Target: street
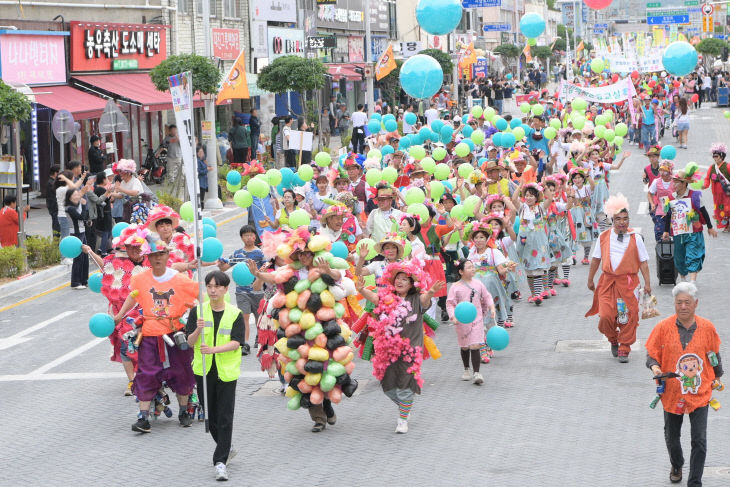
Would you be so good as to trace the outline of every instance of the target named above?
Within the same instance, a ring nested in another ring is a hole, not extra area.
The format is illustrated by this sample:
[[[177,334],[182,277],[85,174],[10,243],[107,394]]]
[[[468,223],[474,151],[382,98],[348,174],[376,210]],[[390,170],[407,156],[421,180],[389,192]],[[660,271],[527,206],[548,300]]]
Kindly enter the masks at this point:
[[[397,410],[372,376],[370,364],[358,359],[354,375],[361,383],[356,395],[335,406],[338,422],[319,434],[310,433],[311,422],[306,411],[288,412],[285,398],[278,393],[278,381],[269,382],[253,354],[245,357],[237,391],[233,443],[240,453],[229,465],[230,479],[238,485],[344,485],[367,486],[390,485],[599,486],[668,486],[669,463],[664,442],[662,410],[648,408],[656,389],[645,363],[644,342],[656,322],[673,313],[671,287],[656,283],[652,227],[640,174],[647,161],[639,147],[626,143],[623,148],[633,153],[621,170],[611,173],[611,193],[624,192],[631,204],[631,225],[645,237],[661,317],[642,321],[629,364],[620,364],[610,356],[608,343],[597,330],[597,317],[584,318],[593,297],[585,286],[588,267],[579,264],[571,269],[571,286],[536,308],[522,301],[515,308],[515,328],[510,330],[510,345],[481,369],[486,381],[481,387],[459,380],[462,369],[453,325],[442,324],[435,339],[443,358],[423,362],[424,389],[415,402],[408,435],[394,435]],[[214,484],[212,458],[214,443],[198,421],[190,428],[179,427],[175,400],[171,405],[175,416],[152,421],[152,433],[144,436],[129,430],[138,410],[134,398],[122,396],[127,383],[120,364],[109,361],[110,342],[92,336],[87,325],[90,315],[107,310],[105,297],[90,291],[62,288],[32,299],[69,281],[65,278],[0,298],[0,378],[5,416],[0,447],[0,485],[204,485]],[[699,300],[698,314],[713,321],[725,343],[730,339],[724,279],[730,270],[730,235],[722,234],[716,239],[706,237],[707,259],[698,279]],[[708,413],[708,455],[703,484],[709,487],[730,486],[730,394],[721,392],[714,395],[725,407]],[[730,123],[718,108],[706,106],[692,112],[688,150],[678,149],[677,170],[692,160],[707,170],[710,143],[730,138]],[[225,245],[225,256],[241,245],[237,233],[245,218],[229,218],[218,227],[218,236]],[[689,421],[685,421],[683,440],[688,471]],[[705,190],[703,201],[711,214],[712,196]],[[672,144],[669,133],[662,143]]]

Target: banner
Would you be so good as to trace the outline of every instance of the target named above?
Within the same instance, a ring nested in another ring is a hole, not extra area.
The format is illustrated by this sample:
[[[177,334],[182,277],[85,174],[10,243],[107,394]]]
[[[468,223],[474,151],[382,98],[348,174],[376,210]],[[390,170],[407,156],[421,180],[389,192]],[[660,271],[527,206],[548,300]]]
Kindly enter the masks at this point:
[[[463,56],[461,62],[462,66],[466,67],[467,66],[476,63],[477,58],[474,47],[473,42],[471,42],[464,51]]]
[[[389,44],[388,47],[379,59],[375,68],[375,76],[378,81],[385,77],[397,67],[394,57],[393,51],[392,44]]]
[[[216,99],[216,104],[219,105],[225,101],[231,99],[248,99],[250,98],[245,69],[245,56],[244,51],[242,49],[224,80]]]
[[[567,102],[577,97],[581,97],[587,101],[601,103],[614,103],[630,99],[636,95],[635,87],[629,78],[625,78],[612,85],[589,88],[585,88],[563,80],[560,86],[558,96],[561,101]]]
[[[184,172],[188,193],[195,208],[200,208],[197,174],[197,161],[194,149],[193,101],[192,72],[185,72],[168,77],[179,137],[179,141],[182,155]]]

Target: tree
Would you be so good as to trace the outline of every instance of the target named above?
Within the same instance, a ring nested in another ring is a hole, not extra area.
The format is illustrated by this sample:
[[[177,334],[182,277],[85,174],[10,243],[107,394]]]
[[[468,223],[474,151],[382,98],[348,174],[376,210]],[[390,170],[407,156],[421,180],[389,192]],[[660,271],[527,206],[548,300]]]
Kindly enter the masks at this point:
[[[169,86],[168,77],[177,74],[188,71],[192,72],[193,87],[193,91],[209,94],[218,93],[219,83],[222,75],[213,61],[205,57],[193,54],[181,54],[183,55],[172,56],[163,61],[150,72],[150,77],[156,88],[160,91],[169,91]]]
[[[552,51],[549,46],[535,46],[531,48],[531,55],[538,58],[543,59],[547,59],[552,55]]]
[[[436,49],[427,49],[419,52],[419,54],[423,54],[432,57],[438,61],[441,67],[444,74],[447,75],[452,72],[453,68],[453,63],[449,55],[440,50]]]
[[[20,122],[28,120],[32,109],[31,105],[26,96],[0,80],[0,121],[10,124],[16,122]]]
[[[722,54],[723,50],[729,46],[725,41],[715,38],[705,38],[700,41],[695,47],[698,52],[704,55],[708,55],[714,57],[718,57]]]
[[[513,44],[505,43],[496,47],[493,51],[493,53],[498,54],[506,58],[517,58],[520,54],[522,50],[517,46]]]
[[[565,51],[567,47],[566,41],[564,38],[558,37],[555,41],[555,42],[553,46],[553,51]]]
[[[274,93],[285,93],[291,91],[299,93],[304,101],[302,105],[306,106],[306,93],[311,90],[317,90],[324,86],[327,69],[319,59],[307,59],[291,55],[277,58],[270,64],[264,67],[258,77],[257,86],[262,89]],[[293,113],[290,107],[289,111]]]

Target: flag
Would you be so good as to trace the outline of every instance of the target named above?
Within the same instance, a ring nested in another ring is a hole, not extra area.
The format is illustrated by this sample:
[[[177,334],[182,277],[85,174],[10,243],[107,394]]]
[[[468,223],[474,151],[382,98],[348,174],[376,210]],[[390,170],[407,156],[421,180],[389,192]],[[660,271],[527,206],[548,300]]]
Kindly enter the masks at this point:
[[[470,65],[476,63],[477,59],[473,43],[472,41],[467,47],[464,52],[462,62],[463,65]]]
[[[245,59],[244,50],[242,50],[225,78],[220,89],[215,103],[219,105],[225,101],[231,99],[248,99],[250,98],[245,69]]]
[[[525,49],[524,47],[523,52],[525,56],[526,62],[532,62],[532,57],[530,52],[530,48],[529,44],[526,44]]]
[[[397,65],[395,61],[393,51],[392,44],[389,44],[388,48],[385,51],[381,56],[377,63],[375,70],[375,74],[376,80],[380,80],[396,69]]]
[[[582,52],[584,49],[584,41],[583,43],[582,39],[576,48],[576,52],[577,56],[581,56],[582,58]]]
[[[557,40],[557,38],[556,38],[551,45],[550,48],[551,52],[553,50]]]

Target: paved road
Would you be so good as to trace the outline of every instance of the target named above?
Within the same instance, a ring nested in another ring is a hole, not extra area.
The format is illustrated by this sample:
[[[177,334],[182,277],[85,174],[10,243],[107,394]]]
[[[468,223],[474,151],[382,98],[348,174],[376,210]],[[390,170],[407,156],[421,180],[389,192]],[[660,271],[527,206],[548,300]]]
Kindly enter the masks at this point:
[[[655,389],[644,363],[642,345],[657,319],[641,323],[638,348],[627,365],[616,363],[596,328],[596,320],[582,318],[592,298],[585,286],[587,267],[574,267],[573,286],[538,308],[519,303],[510,346],[483,369],[486,382],[481,388],[459,380],[461,366],[453,327],[441,326],[436,341],[444,357],[424,364],[425,391],[416,401],[408,435],[394,435],[397,409],[381,392],[366,363],[359,362],[354,374],[362,383],[357,395],[337,406],[338,424],[317,435],[308,432],[311,424],[305,411],[290,412],[251,357],[245,357],[238,387],[234,443],[241,452],[229,468],[232,481],[253,485],[437,485],[553,486],[667,486],[669,465],[663,439],[661,411],[647,408]],[[103,296],[65,288],[0,313],[0,377],[5,418],[0,445],[0,485],[127,485],[131,482],[198,485],[213,485],[212,442],[200,423],[183,430],[175,418],[155,421],[152,434],[140,436],[129,431],[137,410],[134,399],[121,396],[126,384],[120,365],[107,361],[109,345],[90,336],[86,324],[91,314],[106,310]],[[700,274],[700,314],[714,320],[722,338],[730,340],[730,326],[725,319],[726,293],[722,286],[730,258],[729,235],[708,242],[707,269]],[[708,428],[709,445],[705,486],[729,486],[730,396],[717,394],[726,407],[710,414]],[[694,112],[689,149],[679,151],[678,167],[691,160],[707,165],[709,143],[728,139],[730,127],[717,108]],[[651,220],[637,211],[645,196],[638,178],[646,160],[633,145],[628,147],[634,154],[612,179],[612,190],[626,193],[632,204],[632,222],[651,241]],[[228,252],[237,244],[240,218],[219,228]],[[670,287],[654,285],[663,317],[672,312]],[[27,294],[1,297],[0,306],[23,299]],[[688,427],[683,441],[689,458]]]

